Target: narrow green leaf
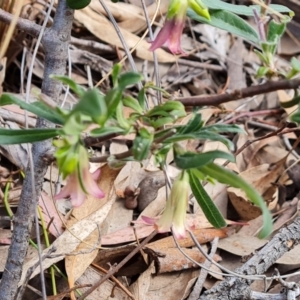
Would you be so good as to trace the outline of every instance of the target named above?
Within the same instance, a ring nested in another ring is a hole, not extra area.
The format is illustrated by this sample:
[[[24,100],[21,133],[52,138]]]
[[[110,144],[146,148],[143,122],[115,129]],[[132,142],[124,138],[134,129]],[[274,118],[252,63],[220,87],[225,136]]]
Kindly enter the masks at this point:
[[[68,85],[73,92],[77,94],[77,96],[82,97],[86,90],[82,87],[82,86],[78,84],[73,80],[70,77],[62,75],[50,75],[50,78],[52,78],[62,82],[64,84]]]
[[[91,136],[94,137],[102,137],[110,134],[117,133],[115,134],[120,134],[124,133],[124,129],[123,129],[119,127],[109,127],[105,126],[105,127],[93,129],[90,133]]]
[[[107,107],[107,119],[115,113],[118,105],[121,100],[122,96],[122,90],[119,88],[116,88],[112,89],[106,94],[105,99]]]
[[[87,91],[83,94],[78,103],[77,103],[72,111],[72,113],[76,113],[78,112],[86,115],[91,117],[95,122],[101,125],[104,123],[107,117],[107,108],[104,97],[98,90],[99,89],[94,88]]]
[[[202,1],[206,7],[207,6],[209,9],[222,10],[228,11],[235,14],[240,15],[249,16],[253,16],[253,9],[255,8],[259,13],[261,8],[259,5],[252,5],[248,6],[242,5],[237,5],[229,3],[224,2],[226,1],[216,0],[213,1],[209,0],[202,0]],[[294,12],[287,7],[282,5],[272,4],[269,7],[274,10],[278,12],[285,13],[292,13]]]
[[[246,182],[238,175],[218,165],[213,163],[208,164],[200,167],[199,170],[205,174],[214,178],[220,182],[229,185],[233,187],[242,189],[246,194],[249,200],[256,205],[262,210],[263,220],[263,227],[259,235],[260,238],[265,238],[271,233],[272,229],[272,218],[263,198],[261,196],[251,185]]]
[[[199,131],[202,127],[204,123],[202,120],[202,118],[201,114],[197,113],[195,113],[193,118],[185,125],[181,126],[178,130],[178,134],[185,134],[194,132]]]
[[[300,72],[300,62],[296,57],[292,57],[291,61],[291,65],[293,69],[294,70],[298,72]]]
[[[3,93],[0,98],[0,106],[4,106],[10,104],[15,104],[19,106],[21,108],[28,111],[53,123],[62,125],[65,121],[65,117],[61,114],[55,109],[52,108],[45,104],[46,103],[40,102],[26,103],[26,102],[11,94],[5,93]]]
[[[271,60],[269,59],[275,54],[277,49],[277,45],[279,41],[279,40],[278,36],[276,41],[268,42],[269,41],[264,42],[261,42],[261,47],[265,55],[264,54],[265,58],[264,59],[269,66]]]
[[[219,134],[214,132],[210,132],[204,128],[197,132],[186,134],[176,134],[164,140],[163,143],[172,143],[189,139],[206,140],[219,141],[226,145],[228,149],[232,150],[234,149],[234,145],[233,144],[230,140]]]
[[[300,112],[299,111],[295,113],[290,117],[292,121],[297,123],[300,124]]]
[[[122,68],[122,65],[118,63],[119,64],[115,64],[112,69],[112,75],[113,87],[117,87],[118,83],[118,78]]]
[[[151,147],[153,140],[153,134],[149,133],[147,129],[143,128],[141,128],[138,133],[138,134],[133,142],[133,146],[132,150],[134,158],[139,161],[141,161],[147,158],[150,152]]]
[[[269,67],[264,67],[262,66],[258,68],[256,76],[259,78],[262,78],[268,74],[271,70]]]
[[[209,125],[205,126],[204,130],[209,130],[220,133],[245,133],[245,131],[241,126],[234,124],[216,124],[212,125]]]
[[[57,129],[23,129],[25,130],[4,129],[0,128],[0,145],[8,145],[13,144],[30,143],[40,141],[55,137],[55,136],[59,135],[60,131]]]
[[[197,168],[207,164],[215,159],[220,158],[226,159],[231,161],[235,161],[235,157],[232,154],[217,150],[213,151],[210,151],[202,153],[185,152],[184,154],[179,154],[175,153],[175,162],[177,167],[181,169],[186,169]]]
[[[227,224],[221,213],[203,187],[201,183],[197,177],[195,175],[192,169],[188,170],[190,185],[193,194],[207,219],[215,228],[222,228],[227,226]]]
[[[128,96],[123,99],[123,105],[132,109],[136,112],[140,114],[144,113],[142,108],[137,100],[130,96]]]
[[[168,114],[170,114],[176,118],[184,117],[186,115],[185,108],[181,102],[177,101],[168,101],[163,104],[156,106],[150,110],[147,114],[148,117],[152,117],[164,115],[162,116],[168,116]]]
[[[146,106],[145,107],[146,103],[146,100],[145,87],[144,87],[139,91],[138,96],[137,98],[139,103],[143,110],[144,110]]]
[[[162,117],[160,118],[159,118],[155,120],[150,120],[150,122],[151,126],[152,126],[156,129],[161,127],[167,124],[170,124],[174,122],[175,120],[174,118],[170,117]]]
[[[131,127],[131,123],[129,118],[126,118],[125,114],[124,116],[124,108],[122,102],[119,102],[117,107],[116,109],[116,113],[115,115],[119,126],[128,131],[129,131],[130,127]]]
[[[284,108],[290,108],[296,105],[299,105],[300,101],[300,95],[298,95],[296,96],[290,100],[286,102],[280,102],[280,105]]]
[[[196,14],[192,9],[188,9],[187,15],[191,18],[195,20],[227,31],[243,38],[254,43],[259,46],[259,38],[257,33],[246,21],[234,14],[229,11],[225,10],[210,10],[211,19],[209,20]],[[209,2],[214,2],[213,0]]]
[[[275,42],[277,45],[277,43],[279,39],[284,33],[286,29],[286,23],[279,23],[273,20],[272,20],[268,23],[268,27],[267,40],[269,42]]]
[[[119,77],[118,81],[118,85],[121,89],[125,89],[129,86],[134,85],[141,81],[143,78],[139,73],[135,72],[126,72],[128,73],[121,74]]]

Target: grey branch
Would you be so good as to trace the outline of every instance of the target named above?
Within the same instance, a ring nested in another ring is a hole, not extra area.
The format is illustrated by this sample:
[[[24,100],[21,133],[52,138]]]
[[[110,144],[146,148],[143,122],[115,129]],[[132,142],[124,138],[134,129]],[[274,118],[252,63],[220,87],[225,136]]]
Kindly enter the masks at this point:
[[[292,248],[300,243],[300,216],[294,220],[294,222],[285,228],[282,228],[271,240],[267,245],[249,260],[240,268],[236,270],[236,272],[244,275],[261,275],[265,273],[268,268],[274,264],[283,254],[291,250]],[[247,280],[235,277],[230,277],[224,281],[204,293],[204,295],[200,296],[199,300],[214,300],[216,299],[229,300],[252,299],[253,292],[250,289],[251,280]]]
[[[20,18],[18,18],[16,25],[17,28],[29,34],[34,37],[37,37],[39,34],[41,30],[41,26],[37,24],[32,21],[26,19]],[[13,15],[7,12],[2,9],[0,9],[0,22],[2,22],[6,24],[10,24],[13,18]]]

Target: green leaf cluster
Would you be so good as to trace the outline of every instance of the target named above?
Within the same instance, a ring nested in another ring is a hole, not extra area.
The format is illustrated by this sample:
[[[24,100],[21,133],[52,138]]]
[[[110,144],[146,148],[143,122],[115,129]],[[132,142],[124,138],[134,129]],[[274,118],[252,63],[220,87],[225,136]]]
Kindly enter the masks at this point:
[[[272,219],[267,207],[262,197],[257,193],[253,187],[248,184],[238,175],[214,163],[214,159],[222,158],[231,161],[235,161],[235,157],[230,153],[217,150],[200,153],[187,151],[176,142],[188,139],[192,139],[217,140],[232,148],[232,143],[219,133],[224,132],[239,132],[243,131],[238,126],[222,124],[209,125],[205,126],[200,114],[195,113],[193,118],[189,121],[187,125],[177,127],[177,132],[172,136],[165,139],[164,142],[168,146],[166,151],[162,153],[158,150],[157,154],[160,158],[156,160],[163,161],[162,156],[167,154],[170,149],[170,144],[173,144],[174,162],[179,169],[188,171],[191,189],[197,201],[210,223],[214,226],[219,228],[226,226],[226,222],[208,194],[206,192],[202,185],[204,181],[211,181],[216,180],[222,183],[244,190],[249,200],[259,207],[262,211],[264,222],[263,228],[258,236],[265,237],[270,234],[272,227]]]

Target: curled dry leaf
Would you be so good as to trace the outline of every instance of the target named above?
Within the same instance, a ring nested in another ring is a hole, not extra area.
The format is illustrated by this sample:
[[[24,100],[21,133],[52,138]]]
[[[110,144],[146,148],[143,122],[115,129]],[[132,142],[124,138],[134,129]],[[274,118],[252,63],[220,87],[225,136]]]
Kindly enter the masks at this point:
[[[264,164],[251,168],[245,171],[240,173],[240,175],[244,180],[252,185],[264,198],[268,203],[273,201],[273,196],[277,189],[277,186],[272,184],[277,181],[284,169],[285,158],[283,158],[274,165]],[[249,220],[253,219],[257,217],[261,214],[261,210],[250,202],[243,191],[239,189],[230,187],[228,190],[228,194],[231,202],[241,218],[244,220]],[[272,205],[274,206],[274,202]]]

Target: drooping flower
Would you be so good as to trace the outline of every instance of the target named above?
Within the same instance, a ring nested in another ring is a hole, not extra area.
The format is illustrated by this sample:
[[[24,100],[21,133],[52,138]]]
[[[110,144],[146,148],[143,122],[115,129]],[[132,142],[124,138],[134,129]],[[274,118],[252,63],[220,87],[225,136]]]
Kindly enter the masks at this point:
[[[150,218],[144,216],[142,217],[145,222],[149,224],[153,224],[158,232],[167,232],[172,228],[174,234],[176,238],[180,239],[185,237],[186,233],[186,229],[189,229],[186,223],[186,212],[188,205],[189,183],[188,173],[185,171],[183,171],[178,179],[174,183],[171,190],[170,195],[167,201],[166,207],[161,217],[156,221]]]
[[[67,179],[67,183],[61,191],[56,195],[54,197],[55,200],[64,199],[62,198],[70,197],[71,204],[75,207],[81,206],[88,195],[90,195],[96,198],[103,198],[105,195],[96,182],[100,175],[101,170],[97,169],[94,173],[89,173],[89,162],[87,153],[85,147],[79,147],[78,153],[74,155],[76,163],[76,167],[75,167],[73,172],[68,175]]]
[[[211,19],[207,8],[202,4],[201,0],[171,0],[168,9],[167,19],[164,26],[160,31],[150,47],[150,51],[153,51],[167,43],[167,44],[172,54],[185,54],[181,48],[180,41],[184,26],[188,7],[192,8],[198,15],[202,16],[207,19]]]
[[[151,48],[150,46],[150,51],[153,51],[161,47],[166,43],[167,43],[170,50],[172,54],[180,54],[184,55],[185,54],[181,48],[180,41],[184,26],[185,22],[185,18],[181,19],[177,18],[173,18],[168,20],[167,20],[164,26],[159,33],[156,38],[152,43]]]
[[[82,171],[81,169],[82,175],[79,175],[77,171],[71,174],[67,178],[67,183],[64,187],[58,194],[54,196],[54,199],[57,200],[65,198],[70,197],[70,200],[73,207],[78,207],[82,205],[86,198],[87,194],[91,195],[96,198],[103,198],[104,194],[102,190],[98,187],[96,180],[100,177],[100,169],[98,169],[93,173],[89,172],[88,168],[84,168]],[[83,189],[79,176],[82,176],[82,180],[84,185]]]

